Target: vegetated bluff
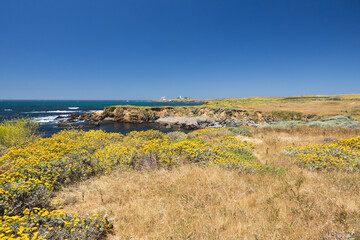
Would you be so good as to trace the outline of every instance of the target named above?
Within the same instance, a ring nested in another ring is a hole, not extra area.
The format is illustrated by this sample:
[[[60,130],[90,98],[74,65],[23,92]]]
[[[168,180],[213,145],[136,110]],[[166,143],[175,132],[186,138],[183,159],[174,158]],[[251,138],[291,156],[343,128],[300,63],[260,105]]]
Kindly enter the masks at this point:
[[[106,120],[118,122],[140,123],[151,122],[156,122],[170,126],[178,125],[185,128],[192,129],[211,127],[235,127],[244,125],[251,126],[258,126],[269,123],[286,120],[280,116],[270,113],[264,113],[260,111],[251,112],[235,108],[213,107],[159,107],[147,107],[125,106],[112,106],[110,107],[105,107],[103,111],[99,111],[88,114],[83,114],[82,117],[87,120],[98,121]],[[291,114],[288,120],[297,120],[308,121],[313,119],[317,116],[313,114],[300,114]]]

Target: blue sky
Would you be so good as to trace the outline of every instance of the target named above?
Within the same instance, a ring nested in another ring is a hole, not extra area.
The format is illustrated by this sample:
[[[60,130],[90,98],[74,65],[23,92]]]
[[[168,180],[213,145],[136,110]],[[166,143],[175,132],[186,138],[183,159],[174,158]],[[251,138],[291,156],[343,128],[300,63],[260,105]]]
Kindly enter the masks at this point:
[[[162,96],[170,98],[180,95],[201,99],[208,98],[262,96],[288,96],[292,95],[360,93],[360,0],[354,0],[172,0],[97,0],[68,0],[54,1],[2,0],[0,4],[0,99],[156,99]]]

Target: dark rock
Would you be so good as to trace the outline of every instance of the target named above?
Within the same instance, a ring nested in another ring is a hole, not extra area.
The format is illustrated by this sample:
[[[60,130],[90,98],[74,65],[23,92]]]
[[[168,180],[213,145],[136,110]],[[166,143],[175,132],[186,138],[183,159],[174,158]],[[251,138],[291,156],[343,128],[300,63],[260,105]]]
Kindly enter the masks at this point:
[[[181,123],[181,127],[184,129],[190,130],[194,130],[199,129],[199,126],[198,125],[190,124],[183,123],[182,125]]]
[[[151,109],[152,111],[159,112],[163,110],[163,108],[159,107],[152,107]]]
[[[66,118],[68,118],[67,121],[70,122],[77,122],[79,119],[79,114],[75,113],[73,113]]]
[[[80,115],[79,120],[86,120],[90,118],[91,116],[91,114],[86,112],[84,112]]]
[[[91,125],[96,126],[100,126],[100,122],[95,122],[91,123]]]
[[[100,126],[100,122],[98,121],[96,122],[91,122],[87,124],[82,126],[84,128],[89,128],[96,127]]]
[[[59,116],[58,116],[54,119],[62,119],[67,118],[67,116],[61,115]]]
[[[219,128],[224,127],[224,126],[218,123],[216,123],[209,126],[212,128]]]
[[[79,118],[79,114],[75,113],[73,113],[67,118],[71,119],[75,119]]]
[[[59,122],[57,125],[57,127],[62,128],[66,128],[71,127],[71,124],[63,122]]]

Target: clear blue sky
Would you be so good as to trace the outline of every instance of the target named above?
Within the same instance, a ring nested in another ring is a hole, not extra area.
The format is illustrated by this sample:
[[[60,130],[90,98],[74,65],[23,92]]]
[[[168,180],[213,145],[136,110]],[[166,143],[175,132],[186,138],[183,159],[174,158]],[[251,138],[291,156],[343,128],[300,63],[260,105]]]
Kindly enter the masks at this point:
[[[156,99],[162,96],[170,98],[179,95],[202,99],[204,98],[322,94],[360,93],[360,0],[163,0],[61,0],[57,1],[41,0],[0,0],[0,99]]]

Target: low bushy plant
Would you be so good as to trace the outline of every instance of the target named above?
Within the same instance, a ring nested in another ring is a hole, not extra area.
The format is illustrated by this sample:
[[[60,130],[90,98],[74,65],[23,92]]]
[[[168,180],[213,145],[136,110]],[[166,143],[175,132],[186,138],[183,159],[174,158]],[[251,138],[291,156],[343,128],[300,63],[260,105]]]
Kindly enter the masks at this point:
[[[308,126],[315,127],[358,127],[360,126],[360,122],[354,117],[350,115],[336,115],[338,116],[334,116],[324,117],[318,120],[307,123]]]
[[[178,141],[185,140],[187,138],[187,134],[183,133],[184,132],[175,131],[174,132],[170,132],[166,134],[170,139],[172,141]]]
[[[35,134],[39,127],[39,124],[27,118],[19,118],[11,120],[10,120],[0,123],[0,146],[10,147],[27,142],[31,141],[35,138]]]
[[[360,137],[350,139],[332,141],[322,144],[315,144],[299,147],[287,147],[282,150],[283,153],[288,154],[295,157],[297,165],[308,169],[315,170],[325,170],[330,171],[335,170],[356,171],[360,171]]]
[[[301,120],[302,114],[303,113],[291,111],[273,111],[271,112],[273,116],[280,119],[285,121],[294,120]]]
[[[251,130],[250,132],[251,128],[252,127],[246,126],[242,126],[238,127],[229,127],[228,129],[235,135],[243,135],[241,136],[251,137],[252,135]]]

